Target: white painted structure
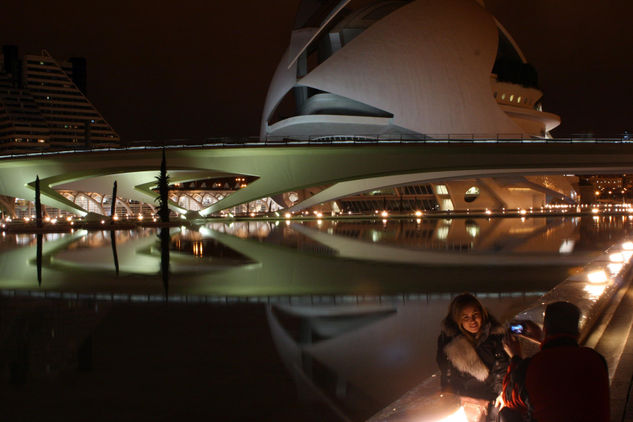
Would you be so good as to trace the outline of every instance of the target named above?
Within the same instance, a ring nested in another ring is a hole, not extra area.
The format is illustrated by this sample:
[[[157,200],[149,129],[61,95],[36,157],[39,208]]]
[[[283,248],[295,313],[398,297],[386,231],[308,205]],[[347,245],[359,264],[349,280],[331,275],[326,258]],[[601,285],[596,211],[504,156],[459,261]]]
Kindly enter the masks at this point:
[[[358,1],[344,1],[330,11],[310,9],[310,1],[302,2],[297,19],[297,28],[291,33],[290,44],[272,79],[262,116],[261,137],[269,139],[284,138],[299,139],[332,138],[415,138],[420,137],[445,138],[449,135],[474,137],[547,137],[549,131],[560,123],[558,116],[540,111],[541,92],[534,81],[524,77],[531,69],[521,51],[502,25],[475,0],[416,1],[384,1],[367,6]],[[294,116],[281,118],[283,104],[295,94]],[[310,11],[327,16],[317,27],[303,16]],[[497,68],[504,71],[500,76],[492,72]]]

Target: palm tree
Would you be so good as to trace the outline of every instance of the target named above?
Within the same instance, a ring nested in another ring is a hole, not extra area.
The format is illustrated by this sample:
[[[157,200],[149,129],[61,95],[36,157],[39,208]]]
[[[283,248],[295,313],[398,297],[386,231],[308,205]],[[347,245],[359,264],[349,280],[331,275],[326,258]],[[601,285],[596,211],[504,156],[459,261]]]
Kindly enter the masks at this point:
[[[169,199],[168,195],[169,189],[169,176],[167,175],[166,164],[165,152],[165,148],[163,148],[162,155],[162,159],[160,171],[160,175],[156,177],[158,183],[159,197],[155,199],[159,203],[158,211],[161,221],[165,223],[169,221],[169,215],[170,211],[168,205]]]
[[[42,214],[41,210],[40,191],[40,184],[39,175],[36,176],[35,187],[35,197],[36,219],[36,224],[38,228],[42,228]]]

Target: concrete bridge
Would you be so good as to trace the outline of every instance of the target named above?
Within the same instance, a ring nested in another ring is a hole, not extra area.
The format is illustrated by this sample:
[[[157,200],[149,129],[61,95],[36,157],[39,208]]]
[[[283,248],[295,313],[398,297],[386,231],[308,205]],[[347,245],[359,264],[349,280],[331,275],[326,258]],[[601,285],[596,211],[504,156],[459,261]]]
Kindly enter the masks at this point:
[[[172,183],[241,175],[255,176],[257,180],[219,201],[189,216],[206,216],[247,202],[297,189],[319,186],[330,186],[287,209],[294,212],[325,202],[370,190],[420,182],[508,175],[633,173],[633,143],[623,141],[503,140],[464,141],[353,141],[228,144],[214,144],[199,146],[166,146],[168,172]],[[110,193],[116,179],[120,197],[151,203],[157,196],[154,190],[161,160],[162,147],[138,147],[122,149],[44,153],[0,158],[0,194],[25,199],[33,199],[35,179],[39,175],[42,202],[46,205],[85,216],[89,212],[57,192],[63,189]],[[182,215],[189,212],[172,202],[171,208]]]

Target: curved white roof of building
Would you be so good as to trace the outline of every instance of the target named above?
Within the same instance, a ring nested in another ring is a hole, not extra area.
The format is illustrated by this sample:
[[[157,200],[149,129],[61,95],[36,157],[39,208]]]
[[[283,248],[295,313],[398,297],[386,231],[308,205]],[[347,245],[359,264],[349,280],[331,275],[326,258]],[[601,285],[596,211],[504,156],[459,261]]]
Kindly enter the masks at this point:
[[[523,124],[520,104],[512,115],[498,105],[491,88],[491,72],[496,59],[499,42],[499,31],[506,33],[491,14],[474,0],[415,0],[391,12],[333,51],[332,55],[302,76],[297,78],[299,64],[297,57],[308,52],[308,46],[317,42],[331,20],[325,20],[321,28],[305,28],[293,31],[290,47],[282,59],[271,84],[263,114],[261,136],[266,137],[277,136],[290,137],[370,135],[361,131],[367,128],[356,127],[359,115],[350,110],[347,124],[341,124],[341,113],[336,113],[338,127],[329,127],[332,120],[326,111],[292,118],[292,122],[285,119],[275,123],[270,119],[283,98],[294,88],[306,87],[358,102],[394,115],[390,118],[380,117],[386,124],[376,130],[375,134],[421,134],[433,137],[451,134],[466,134],[508,136],[545,136],[547,131],[552,128],[552,115],[547,115],[549,124],[537,130],[533,124]],[[513,44],[522,61],[526,60],[517,46]],[[306,120],[305,128],[300,120]],[[530,115],[530,121],[537,117]]]
[[[498,107],[490,91],[490,74],[497,52],[497,29],[492,16],[472,0],[418,0],[395,11],[370,27],[302,79],[298,83],[359,101],[392,113],[394,124],[422,133],[519,133],[523,132]]]

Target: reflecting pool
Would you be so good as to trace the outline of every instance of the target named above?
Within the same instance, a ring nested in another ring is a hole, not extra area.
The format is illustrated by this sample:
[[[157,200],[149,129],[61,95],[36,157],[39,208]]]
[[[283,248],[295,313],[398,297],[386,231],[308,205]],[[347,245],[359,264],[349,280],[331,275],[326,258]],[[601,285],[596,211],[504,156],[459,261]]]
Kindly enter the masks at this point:
[[[1,420],[159,420],[224,418],[228,420],[365,420],[436,371],[434,359],[436,338],[451,297],[464,291],[473,291],[500,320],[512,316],[601,252],[633,231],[631,219],[619,217],[371,220],[271,221],[212,223],[200,227],[86,232],[40,235],[3,233],[0,245],[0,335],[2,359]]]

